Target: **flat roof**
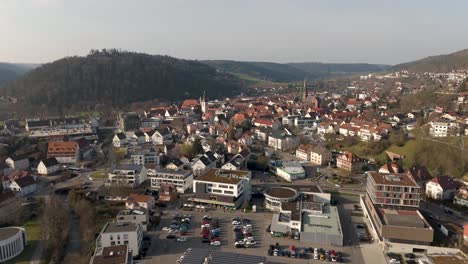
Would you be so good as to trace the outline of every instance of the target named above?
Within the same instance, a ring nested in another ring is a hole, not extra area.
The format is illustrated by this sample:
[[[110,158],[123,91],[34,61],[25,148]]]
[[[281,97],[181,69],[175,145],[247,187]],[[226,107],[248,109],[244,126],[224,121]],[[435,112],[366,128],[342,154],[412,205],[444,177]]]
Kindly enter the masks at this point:
[[[21,229],[17,227],[6,227],[4,228],[0,228],[0,240],[4,240],[14,236],[15,235],[19,232],[21,231]]]
[[[91,263],[94,264],[125,264],[127,263],[128,253],[127,245],[118,245],[114,246],[104,247],[101,251],[96,253],[96,254],[93,258]]]
[[[195,179],[196,180],[200,181],[213,182],[231,184],[237,184],[243,179],[248,177],[250,173],[249,171],[233,170],[214,169],[210,169]]]
[[[303,232],[307,232],[323,234],[330,235],[342,235],[342,232],[339,218],[338,209],[334,206],[324,206],[322,209],[322,213],[312,213],[304,212],[302,219],[302,228]]]
[[[292,198],[296,196],[297,196],[298,193],[294,189],[286,187],[273,187],[265,191],[265,194],[276,198]]]
[[[379,215],[383,223],[387,225],[399,226],[419,228],[425,228],[426,225],[423,219],[418,215],[417,211],[405,210],[398,210],[392,209],[378,208]]]
[[[238,263],[247,264],[253,264],[266,263],[266,257],[264,256],[249,255],[233,253],[226,252],[220,251],[214,251],[209,249],[193,248],[191,250],[187,250],[181,264],[203,264],[206,258],[208,258],[210,264],[240,264]]]
[[[108,233],[127,232],[135,231],[137,230],[137,226],[135,223],[123,222],[118,223],[116,222],[109,222],[103,231],[103,233]]]
[[[392,174],[373,172],[369,172],[368,175],[373,179],[376,184],[383,185],[405,186],[410,187],[420,187],[408,174],[404,173],[392,173]]]

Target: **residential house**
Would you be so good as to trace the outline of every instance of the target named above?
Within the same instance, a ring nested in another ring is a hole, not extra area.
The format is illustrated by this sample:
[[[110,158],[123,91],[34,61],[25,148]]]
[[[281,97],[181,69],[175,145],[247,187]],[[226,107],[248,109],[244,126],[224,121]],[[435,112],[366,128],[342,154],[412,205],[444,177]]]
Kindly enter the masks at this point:
[[[60,168],[59,163],[55,157],[51,157],[43,160],[38,163],[37,170],[38,174],[43,175],[52,175],[58,171],[60,170]]]
[[[113,145],[114,147],[119,148],[127,144],[127,139],[125,133],[120,132],[120,133],[115,134],[113,138]]]
[[[30,165],[29,163],[29,159],[27,155],[14,155],[16,156],[11,156],[6,159],[5,162],[12,170],[28,170]]]
[[[426,183],[426,196],[433,199],[440,200],[452,200],[459,186],[451,177],[445,175],[443,176],[438,176],[433,178],[433,179]]]
[[[310,154],[312,150],[313,146],[309,144],[300,144],[296,150],[296,157],[300,158],[302,160],[306,161],[310,161]]]
[[[129,194],[125,203],[126,203],[126,209],[130,209],[143,208],[149,211],[153,209],[155,205],[155,198],[150,195],[144,195],[132,193],[133,194]]]
[[[194,161],[192,165],[192,169],[194,176],[198,176],[210,169],[215,167],[217,163],[209,159],[206,155],[202,155]]]
[[[62,142],[49,142],[48,145],[47,158],[55,157],[59,163],[75,163],[79,161],[79,147],[77,143],[75,142],[66,142],[60,141]]]
[[[11,183],[15,180],[29,175],[29,172],[27,171],[12,170],[14,171],[9,171],[7,174],[3,175],[1,180],[2,182],[2,189],[6,190],[10,188]]]
[[[337,167],[353,173],[353,172],[357,172],[361,171],[364,164],[363,160],[352,153],[347,151],[346,151],[342,153],[336,158],[336,163]]]
[[[236,154],[228,161],[223,165],[221,167],[222,169],[227,170],[242,170],[246,168],[247,167],[247,163],[245,158],[240,154]]]
[[[273,148],[276,150],[286,150],[291,149],[296,147],[299,142],[298,138],[290,131],[287,129],[283,129],[285,130],[276,130],[272,132],[271,133],[268,138],[268,146]]]
[[[144,182],[147,178],[147,169],[143,165],[127,164],[120,164],[114,165],[110,168],[108,175],[110,185],[117,185],[121,184],[133,188],[138,186]]]
[[[12,191],[16,193],[17,196],[23,197],[36,191],[37,187],[36,180],[34,176],[25,176],[16,179],[12,181],[9,187]]]
[[[332,159],[332,154],[330,151],[323,147],[318,145],[316,145],[312,147],[310,154],[310,161],[312,164],[319,165],[323,166],[328,164]]]

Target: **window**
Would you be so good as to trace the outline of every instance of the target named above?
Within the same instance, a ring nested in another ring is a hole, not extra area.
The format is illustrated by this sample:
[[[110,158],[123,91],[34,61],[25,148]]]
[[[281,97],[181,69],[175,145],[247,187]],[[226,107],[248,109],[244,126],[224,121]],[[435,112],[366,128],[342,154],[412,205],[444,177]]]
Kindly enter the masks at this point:
[[[123,239],[127,240],[128,238],[128,234],[123,234]]]
[[[232,196],[233,192],[234,191],[229,191],[225,190],[224,193],[225,194],[231,194]]]

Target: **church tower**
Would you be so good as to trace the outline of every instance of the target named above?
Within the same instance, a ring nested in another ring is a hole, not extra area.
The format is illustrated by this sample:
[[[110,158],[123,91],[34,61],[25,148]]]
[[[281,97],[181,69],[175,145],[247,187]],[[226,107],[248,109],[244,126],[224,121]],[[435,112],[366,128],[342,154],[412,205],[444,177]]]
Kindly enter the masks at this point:
[[[203,96],[200,100],[200,104],[202,113],[205,113],[207,109],[207,105],[205,96],[205,92],[204,90]]]
[[[308,95],[307,88],[307,75],[304,80],[302,92],[302,100],[305,100],[306,99]]]

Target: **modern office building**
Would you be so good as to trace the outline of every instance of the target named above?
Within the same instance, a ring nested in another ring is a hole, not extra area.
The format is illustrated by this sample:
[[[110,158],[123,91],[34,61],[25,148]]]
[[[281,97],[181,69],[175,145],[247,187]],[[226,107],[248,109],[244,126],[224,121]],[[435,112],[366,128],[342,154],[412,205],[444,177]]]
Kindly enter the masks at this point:
[[[193,184],[193,173],[189,170],[180,170],[170,169],[160,168],[162,169],[157,169],[152,173],[148,175],[151,183],[151,188],[154,189],[159,190],[162,183],[170,184],[174,184],[174,185],[179,193],[185,193],[192,188]]]

